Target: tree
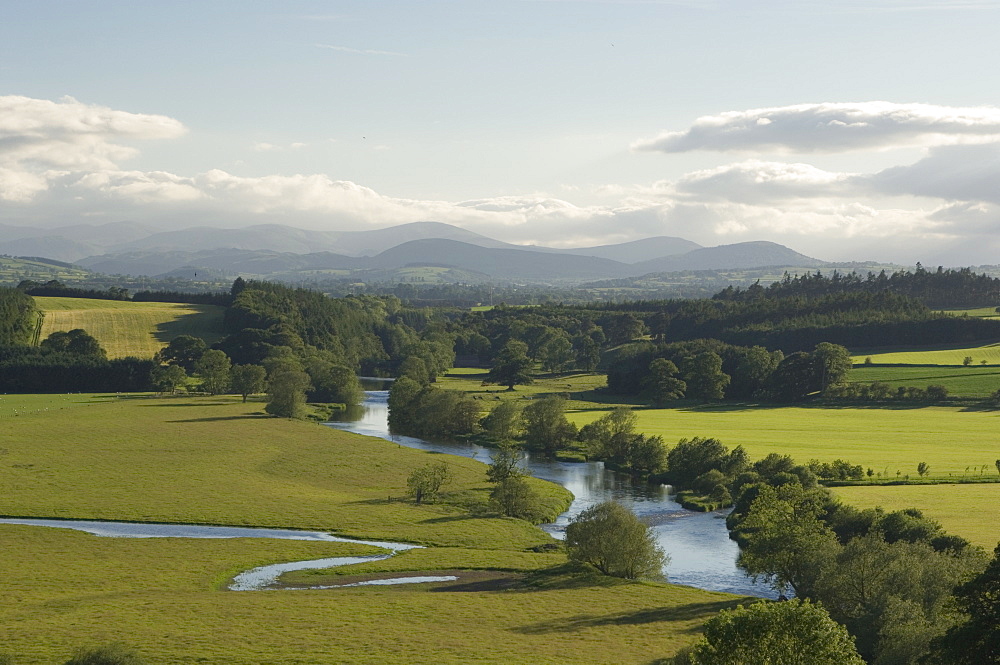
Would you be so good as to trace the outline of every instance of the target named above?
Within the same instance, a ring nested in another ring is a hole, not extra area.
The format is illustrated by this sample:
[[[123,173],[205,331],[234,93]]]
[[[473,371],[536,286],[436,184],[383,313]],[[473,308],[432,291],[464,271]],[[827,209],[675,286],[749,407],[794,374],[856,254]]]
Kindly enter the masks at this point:
[[[355,372],[346,366],[322,360],[311,362],[307,369],[312,385],[309,397],[311,401],[342,404],[347,406],[360,404],[363,399],[364,393]]]
[[[194,365],[207,349],[206,344],[203,339],[189,335],[179,335],[171,340],[169,344],[158,352],[156,359],[163,363],[182,366],[188,373],[194,371]]]
[[[657,358],[650,362],[646,383],[649,388],[653,401],[658,404],[663,404],[669,401],[683,398],[687,386],[685,382],[677,378],[678,369],[672,361],[662,358]]]
[[[391,432],[400,433],[412,430],[417,422],[417,400],[422,390],[421,384],[406,376],[397,379],[393,384],[389,392],[388,401],[388,423]]]
[[[927,475],[929,472],[929,465],[925,462],[920,462],[917,466],[918,475],[922,477]]]
[[[310,385],[309,376],[304,372],[296,370],[284,369],[274,373],[270,380],[268,388],[268,403],[265,409],[267,413],[281,417],[294,418],[301,418],[305,417],[306,391]]]
[[[119,644],[112,644],[95,648],[82,648],[77,650],[73,657],[66,661],[64,665],[144,665],[145,660]]]
[[[67,332],[53,332],[39,345],[43,348],[58,352],[64,352],[78,355],[91,356],[106,358],[106,353],[97,340],[82,329],[74,329]]]
[[[194,365],[195,373],[201,376],[203,389],[213,395],[221,394],[229,390],[231,361],[222,350],[211,349],[204,352]]]
[[[838,550],[837,537],[818,517],[824,507],[818,494],[805,490],[795,482],[776,487],[762,485],[747,514],[738,527],[744,546],[738,558],[738,565],[755,578],[765,578],[776,590],[784,592],[789,586],[799,598],[811,596],[822,573],[829,565]]]
[[[502,515],[536,523],[543,522],[546,516],[539,494],[530,485],[527,479],[521,475],[510,475],[497,483],[490,494],[490,504]]]
[[[450,480],[450,471],[448,465],[444,462],[428,464],[413,471],[409,476],[407,480],[408,493],[414,497],[415,503],[420,504],[426,500],[433,501],[437,496],[442,486]]]
[[[571,560],[592,565],[606,575],[628,579],[650,578],[659,579],[663,577],[663,568],[669,559],[656,542],[652,529],[638,519],[634,513],[619,503],[612,501],[607,501],[588,508],[578,515],[566,528],[566,546]]]
[[[539,354],[543,369],[550,372],[558,372],[563,370],[573,362],[575,357],[572,343],[567,333],[562,330],[555,330],[541,347]]]
[[[497,441],[508,441],[518,436],[521,431],[523,422],[521,406],[516,402],[511,400],[502,401],[486,416],[481,421],[481,425],[489,437]]]
[[[965,620],[951,629],[934,645],[943,662],[955,665],[994,665],[1000,663],[1000,544],[994,549],[994,556],[983,572],[957,588],[954,593],[956,603],[965,616]]]
[[[829,386],[841,382],[853,366],[850,352],[843,346],[826,342],[817,343],[811,356],[817,366],[820,377],[820,391],[824,390]]]
[[[546,456],[553,457],[556,452],[566,447],[576,436],[576,427],[565,418],[565,400],[559,397],[551,396],[546,398],[533,400],[523,411],[525,438],[527,444],[542,451]]]
[[[487,479],[492,483],[501,483],[509,478],[523,476],[526,470],[521,466],[524,459],[524,454],[516,445],[510,442],[501,442],[493,456],[491,462],[486,471]]]
[[[681,364],[681,371],[687,388],[686,393],[688,397],[705,400],[718,400],[724,397],[725,389],[730,382],[730,377],[722,371],[722,359],[716,352],[706,351],[693,356],[684,357]]]
[[[249,395],[261,393],[265,390],[266,382],[266,371],[263,366],[255,365],[237,365],[232,367],[230,374],[230,379],[231,389],[236,393],[241,395],[244,403],[246,402]]]
[[[533,363],[527,353],[527,344],[516,340],[509,340],[498,354],[492,367],[487,376],[487,381],[495,384],[508,386],[508,390],[514,390],[514,385],[526,385],[533,382],[529,372]]]
[[[674,660],[692,665],[790,665],[804,663],[811,665],[864,665],[846,628],[836,623],[820,605],[814,605],[807,600],[794,599],[786,602],[757,602],[750,605],[723,611],[706,623],[704,635],[684,657]]]
[[[150,381],[154,389],[161,393],[174,393],[177,388],[185,384],[188,377],[183,368],[177,365],[155,365],[150,373]]]

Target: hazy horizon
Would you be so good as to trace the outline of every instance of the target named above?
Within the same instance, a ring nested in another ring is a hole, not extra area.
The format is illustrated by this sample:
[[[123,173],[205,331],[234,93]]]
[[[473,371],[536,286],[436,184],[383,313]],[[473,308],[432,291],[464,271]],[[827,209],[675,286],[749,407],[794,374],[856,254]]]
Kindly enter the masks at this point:
[[[750,7],[734,1],[529,0],[502,2],[291,2],[276,6],[247,6],[237,2],[142,4],[95,2],[4,3],[8,19],[0,28],[0,224],[45,228],[129,221],[167,231],[199,226],[237,227],[274,223],[314,230],[358,231],[420,221],[446,222],[512,244],[583,247],[670,235],[712,246],[765,239],[824,260],[967,265],[996,264],[1000,243],[1000,101],[991,62],[999,2],[763,2]]]

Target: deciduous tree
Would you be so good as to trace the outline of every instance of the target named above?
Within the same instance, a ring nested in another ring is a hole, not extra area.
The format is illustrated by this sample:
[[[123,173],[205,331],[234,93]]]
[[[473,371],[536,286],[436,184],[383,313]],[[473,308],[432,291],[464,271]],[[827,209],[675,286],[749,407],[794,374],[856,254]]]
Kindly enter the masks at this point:
[[[566,546],[571,560],[591,564],[606,575],[631,579],[647,578],[658,579],[663,577],[662,569],[669,559],[657,544],[651,528],[639,520],[632,511],[617,502],[609,501],[595,505],[579,514],[568,526],[566,532]]]

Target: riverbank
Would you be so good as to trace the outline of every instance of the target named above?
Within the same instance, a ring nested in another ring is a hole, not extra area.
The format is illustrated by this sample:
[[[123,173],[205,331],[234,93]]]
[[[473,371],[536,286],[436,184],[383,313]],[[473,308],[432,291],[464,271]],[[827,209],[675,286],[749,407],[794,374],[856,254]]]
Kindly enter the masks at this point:
[[[201,661],[221,664],[506,662],[511,663],[642,663],[671,654],[695,638],[701,623],[738,600],[733,596],[666,584],[607,582],[566,574],[564,553],[532,550],[554,542],[546,533],[521,521],[471,515],[464,507],[488,491],[482,463],[470,459],[446,458],[457,479],[442,503],[420,506],[402,499],[409,470],[442,456],[311,424],[261,417],[261,404],[241,404],[238,398],[190,398],[99,400],[78,395],[71,417],[44,411],[13,418],[0,435],[0,486],[13,489],[0,497],[2,514],[309,528],[370,539],[422,543],[431,546],[353,568],[352,576],[436,570],[497,570],[549,581],[520,589],[437,593],[420,584],[397,587],[351,587],[318,591],[240,592],[238,603],[224,587],[238,572],[272,562],[350,555],[354,546],[337,543],[263,540],[114,539],[43,527],[0,525],[4,554],[0,560],[5,602],[0,603],[0,643],[23,664],[62,662],[76,646],[122,640],[153,662],[169,665]],[[538,481],[557,495],[566,490]]]

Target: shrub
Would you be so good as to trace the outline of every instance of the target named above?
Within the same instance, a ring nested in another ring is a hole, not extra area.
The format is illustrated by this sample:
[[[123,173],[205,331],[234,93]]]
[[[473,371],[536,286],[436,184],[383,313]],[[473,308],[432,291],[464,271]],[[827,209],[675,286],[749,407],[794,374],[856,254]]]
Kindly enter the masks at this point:
[[[566,546],[571,560],[591,564],[604,574],[627,579],[652,578],[661,578],[663,568],[669,559],[656,543],[652,530],[638,519],[629,509],[614,501],[608,501],[596,505],[582,512],[571,522],[566,531]]]

